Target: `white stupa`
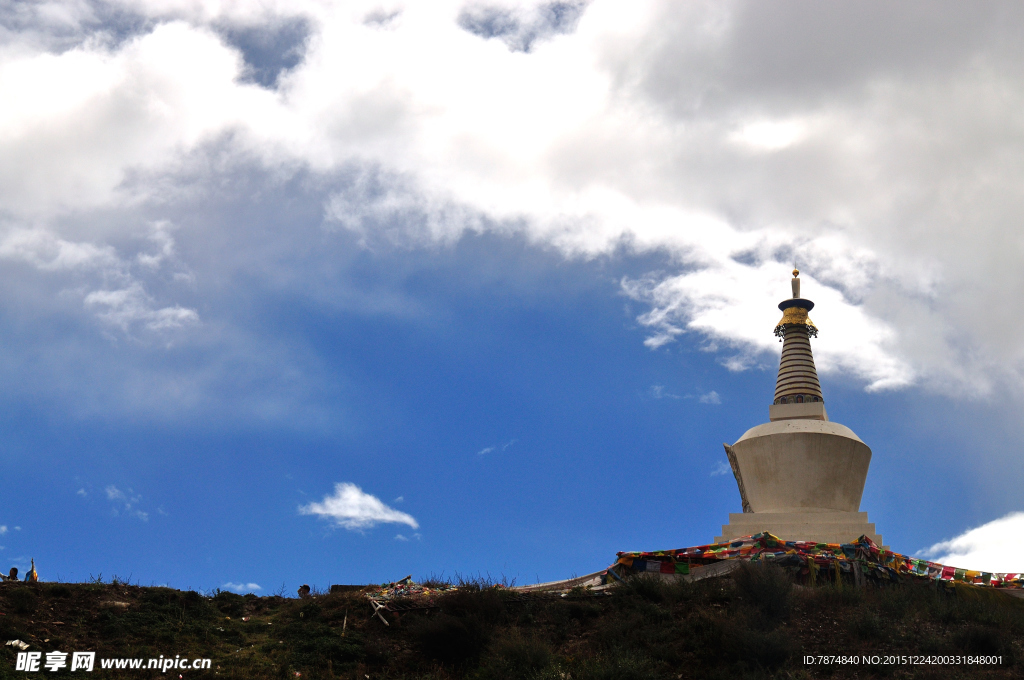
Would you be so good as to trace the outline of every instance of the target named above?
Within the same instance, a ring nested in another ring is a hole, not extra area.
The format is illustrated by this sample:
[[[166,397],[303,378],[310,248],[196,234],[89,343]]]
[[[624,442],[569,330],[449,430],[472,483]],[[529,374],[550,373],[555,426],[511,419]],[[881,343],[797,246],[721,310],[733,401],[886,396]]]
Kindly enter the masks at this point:
[[[741,495],[744,512],[731,514],[715,543],[767,531],[783,539],[832,543],[850,543],[865,534],[881,546],[883,542],[860,505],[872,452],[849,428],[828,419],[810,345],[810,337],[817,337],[817,329],[807,315],[815,303],[800,297],[799,271],[793,270],[792,297],[779,304],[784,315],[774,331],[784,342],[774,399],[769,409],[769,422],[751,428],[734,444],[725,446]]]

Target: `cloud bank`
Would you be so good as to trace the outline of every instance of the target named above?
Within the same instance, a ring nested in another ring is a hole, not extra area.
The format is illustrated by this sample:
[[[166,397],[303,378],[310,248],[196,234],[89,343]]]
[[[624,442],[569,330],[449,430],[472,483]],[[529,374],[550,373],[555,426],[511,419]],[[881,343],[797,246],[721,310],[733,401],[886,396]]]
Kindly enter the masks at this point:
[[[383,523],[393,523],[404,524],[414,529],[419,529],[418,522],[410,515],[387,506],[375,496],[365,493],[356,484],[346,483],[337,483],[333,494],[325,496],[322,502],[315,502],[298,508],[302,515],[314,515],[328,520],[336,526],[351,530],[364,530]]]
[[[239,593],[239,594],[252,593],[262,590],[261,585],[254,583],[241,583],[227,582],[221,587],[226,590],[230,590]]]
[[[1024,512],[1014,512],[968,531],[952,539],[940,542],[918,553],[918,555],[939,563],[966,569],[981,571],[1007,573],[1024,573],[1024,530]]]
[[[1018,223],[1024,196],[1024,137],[1019,119],[1024,93],[1020,40],[1024,9],[998,4],[871,3],[831,4],[732,2],[344,2],[55,2],[21,7],[2,22],[0,140],[0,256],[35,271],[39,294],[68,299],[115,338],[171,347],[190,340],[209,345],[237,331],[216,315],[214,277],[195,279],[202,257],[178,249],[180,238],[168,222],[140,217],[179,210],[245,173],[256,172],[269,185],[307,176],[317,189],[296,199],[315,202],[325,234],[350,231],[369,247],[378,242],[431,249],[477,231],[524,235],[532,243],[577,259],[661,252],[671,268],[621,281],[622,292],[642,305],[648,347],[661,349],[685,332],[699,335],[730,369],[745,370],[779,349],[771,334],[791,266],[801,267],[821,335],[815,349],[820,371],[845,373],[878,390],[918,385],[971,398],[999,389],[1018,394],[1024,373],[1024,281]],[[205,237],[221,267],[244,269],[253,262],[236,251],[248,236],[246,224],[212,226]],[[299,281],[309,262],[295,261],[277,280]],[[984,333],[976,332],[979,304],[987,310]],[[294,286],[318,300],[315,283]],[[269,268],[268,249],[251,255]]]

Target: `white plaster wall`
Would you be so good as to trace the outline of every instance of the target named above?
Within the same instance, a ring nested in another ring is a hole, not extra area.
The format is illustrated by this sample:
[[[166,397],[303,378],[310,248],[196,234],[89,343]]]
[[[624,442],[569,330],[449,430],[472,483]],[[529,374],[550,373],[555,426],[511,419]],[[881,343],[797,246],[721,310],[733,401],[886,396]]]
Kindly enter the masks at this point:
[[[838,423],[821,420],[785,420],[762,424],[746,432],[733,447],[749,504],[754,513],[834,511],[858,512],[872,452],[850,429]]]

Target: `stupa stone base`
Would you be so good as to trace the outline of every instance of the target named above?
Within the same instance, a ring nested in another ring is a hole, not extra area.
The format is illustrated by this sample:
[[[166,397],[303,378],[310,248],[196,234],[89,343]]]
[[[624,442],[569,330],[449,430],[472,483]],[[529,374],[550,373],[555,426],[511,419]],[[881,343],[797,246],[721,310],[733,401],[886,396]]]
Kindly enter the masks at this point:
[[[809,512],[730,513],[729,518],[730,524],[722,526],[722,534],[714,539],[716,543],[722,542],[767,531],[781,539],[795,541],[811,541],[819,543],[850,543],[865,535],[882,547],[882,537],[876,533],[875,525],[868,522],[867,512],[849,512],[843,511]]]

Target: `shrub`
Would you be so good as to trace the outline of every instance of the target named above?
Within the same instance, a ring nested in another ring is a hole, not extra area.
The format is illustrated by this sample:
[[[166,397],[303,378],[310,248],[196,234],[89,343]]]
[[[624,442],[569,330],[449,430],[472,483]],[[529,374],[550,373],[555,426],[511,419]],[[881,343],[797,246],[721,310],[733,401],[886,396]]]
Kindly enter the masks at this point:
[[[478,657],[482,653],[487,641],[486,633],[479,620],[474,617],[461,618],[441,612],[430,617],[415,620],[410,625],[411,633],[417,645],[426,656],[447,664],[461,664]]]
[[[240,616],[244,613],[245,599],[240,595],[226,591],[218,591],[212,599],[215,606],[222,613],[228,616],[236,617]]]
[[[72,597],[72,591],[66,584],[51,584],[46,587],[45,593],[50,597],[65,599]]]
[[[756,608],[765,619],[771,622],[778,622],[788,617],[790,610],[790,598],[792,590],[792,582],[785,570],[775,565],[757,562],[743,562],[734,574],[734,581],[741,596]]]
[[[593,602],[583,601],[565,601],[563,606],[558,608],[559,614],[567,621],[571,620],[582,621],[594,619],[600,616],[602,612],[601,606]]]
[[[128,631],[120,615],[115,613],[108,609],[104,609],[99,612],[94,619],[96,628],[103,639],[108,640],[119,640],[123,638]]]
[[[879,616],[872,611],[868,610],[863,610],[851,620],[850,630],[855,636],[863,640],[885,640],[887,636],[885,628]]]
[[[831,583],[814,589],[813,588],[814,596],[828,607],[846,607],[855,606],[864,600],[863,590],[849,585],[844,585],[839,587]]]
[[[957,647],[967,654],[974,655],[1003,655],[1005,665],[1013,664],[1014,651],[1009,638],[1004,631],[997,628],[993,628],[976,625],[971,625],[954,636]]]
[[[180,594],[182,601],[186,604],[197,604],[201,603],[205,600],[202,595],[196,591],[192,590],[188,590]]]
[[[321,605],[315,601],[311,601],[301,606],[299,613],[300,618],[307,622],[318,620],[320,618],[322,611]]]
[[[15,621],[9,619],[13,617],[0,617],[0,644],[13,639],[20,639],[24,640],[27,636],[25,630],[20,627]]]
[[[38,605],[38,598],[32,590],[26,587],[22,587],[14,590],[9,594],[7,599],[12,611],[17,614],[24,616],[28,616],[34,613]]]
[[[466,587],[443,595],[438,601],[438,606],[442,612],[456,617],[477,619],[481,623],[497,623],[505,618],[506,611],[504,602],[500,594],[494,589],[479,589],[471,587]]]
[[[476,674],[478,678],[524,679],[536,677],[539,673],[550,666],[553,656],[547,644],[537,638],[524,636],[514,628],[506,635],[494,642],[490,647],[488,656]]]
[[[442,575],[432,574],[421,581],[420,580],[420,585],[429,588],[438,588],[448,586],[452,584],[451,579],[447,579]]]
[[[340,669],[347,663],[359,661],[366,657],[367,651],[361,635],[352,631],[343,639],[337,631],[324,624],[299,624],[287,625],[282,632],[292,666],[310,668],[322,668],[329,663]]]
[[[724,633],[724,643],[732,658],[738,659],[750,667],[771,670],[778,669],[789,660],[795,650],[794,642],[784,630],[765,631],[737,626],[726,626]]]
[[[609,655],[583,663],[570,675],[566,673],[565,677],[571,677],[580,680],[649,680],[655,673],[655,664],[647,657],[633,653],[626,653],[621,655]]]
[[[627,579],[625,584],[627,595],[632,595],[649,602],[656,603],[663,603],[666,599],[666,588],[662,578],[658,575],[642,573],[631,576]]]

